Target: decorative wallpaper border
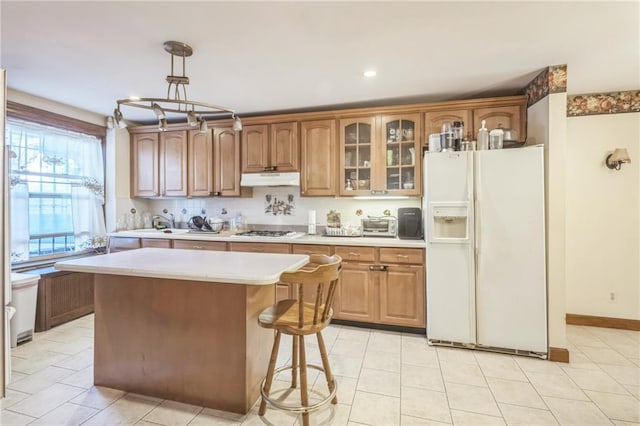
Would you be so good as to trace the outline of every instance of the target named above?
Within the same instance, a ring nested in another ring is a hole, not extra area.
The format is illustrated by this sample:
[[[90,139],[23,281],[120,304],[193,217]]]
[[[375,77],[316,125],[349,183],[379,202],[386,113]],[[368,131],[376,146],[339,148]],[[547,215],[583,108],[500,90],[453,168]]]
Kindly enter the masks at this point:
[[[525,91],[527,98],[527,106],[531,106],[551,93],[559,93],[566,92],[567,88],[567,65],[554,65],[546,68],[541,72],[526,86]]]
[[[624,91],[604,93],[591,94],[571,95],[567,97],[567,116],[571,117],[593,115],[622,113],[633,112],[640,112],[640,90],[632,90],[630,91]]]

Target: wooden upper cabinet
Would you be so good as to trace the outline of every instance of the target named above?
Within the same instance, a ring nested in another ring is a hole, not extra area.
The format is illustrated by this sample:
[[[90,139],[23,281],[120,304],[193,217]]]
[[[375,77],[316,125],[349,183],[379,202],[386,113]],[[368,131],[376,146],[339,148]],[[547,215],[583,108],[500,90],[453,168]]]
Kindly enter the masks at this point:
[[[374,151],[376,132],[376,116],[348,119],[340,119],[339,124],[339,135],[340,139],[339,150],[339,180],[338,184],[339,194],[344,196],[357,195],[370,195],[373,188],[375,177],[372,166],[376,160]]]
[[[211,132],[201,132],[197,130],[189,130],[188,135],[188,196],[210,196],[213,189],[213,150]]]
[[[131,140],[131,196],[136,197],[156,197],[160,195],[159,176],[158,168],[159,164],[159,137],[158,133],[142,133],[132,135]]]
[[[401,195],[421,195],[421,157],[422,153],[420,115],[416,114],[408,114],[384,116],[380,117],[380,133],[375,164],[376,180],[375,188],[371,189],[382,190],[382,194],[391,193]]]
[[[525,120],[526,108],[520,105],[515,105],[511,106],[506,106],[486,108],[476,109],[473,111],[474,117],[474,125],[478,128],[480,128],[482,120],[486,120],[486,128],[490,130],[500,127],[512,129],[517,131],[519,140],[525,140],[526,136],[525,131]]]
[[[337,146],[336,139],[336,120],[320,120],[316,121],[301,121],[301,196],[336,196],[336,150]]]
[[[290,122],[288,123],[279,123],[271,125],[270,160],[269,166],[276,167],[276,171],[286,172],[299,171],[299,158],[298,145],[299,143],[297,131],[297,122]]]
[[[286,172],[299,170],[297,122],[287,122],[268,125],[246,125],[242,131],[242,172],[246,173],[270,171],[277,171]]]
[[[241,196],[240,179],[240,154],[239,133],[234,131],[231,127],[225,127],[223,128],[213,128],[213,135],[214,157],[214,182],[213,187],[215,195],[228,196]]]
[[[161,133],[160,172],[160,192],[162,196],[187,196],[187,131],[173,131]]]
[[[472,119],[473,115],[471,109],[460,109],[458,110],[432,111],[424,113],[425,137],[423,143],[427,145],[429,135],[435,133],[441,133],[442,129],[442,124],[447,122],[452,123],[455,121],[463,121],[465,136],[469,137],[470,140],[476,139],[475,133],[477,133],[477,129],[474,130]]]

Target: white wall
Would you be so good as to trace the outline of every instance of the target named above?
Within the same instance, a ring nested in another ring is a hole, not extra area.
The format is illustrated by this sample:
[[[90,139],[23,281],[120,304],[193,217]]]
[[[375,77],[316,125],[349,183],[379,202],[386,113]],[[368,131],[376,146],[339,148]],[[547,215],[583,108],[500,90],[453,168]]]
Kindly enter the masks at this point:
[[[36,108],[73,118],[101,126],[106,126],[106,117],[102,115],[46,99],[15,90],[11,89],[7,89],[8,100]]]
[[[566,162],[567,184],[567,252],[567,313],[633,319],[640,320],[640,231],[639,227],[640,213],[640,113],[586,116],[567,118],[567,158]],[[632,160],[631,164],[625,164],[620,171],[610,170],[604,166],[605,156],[616,148],[627,148]],[[610,295],[615,292],[615,300],[610,302]]]
[[[566,312],[565,243],[565,196],[566,192],[565,175],[566,111],[566,93],[551,94],[528,108],[527,137],[527,144],[545,144],[545,155],[546,221],[548,314],[549,340],[549,347],[566,348],[566,337],[565,316]]]

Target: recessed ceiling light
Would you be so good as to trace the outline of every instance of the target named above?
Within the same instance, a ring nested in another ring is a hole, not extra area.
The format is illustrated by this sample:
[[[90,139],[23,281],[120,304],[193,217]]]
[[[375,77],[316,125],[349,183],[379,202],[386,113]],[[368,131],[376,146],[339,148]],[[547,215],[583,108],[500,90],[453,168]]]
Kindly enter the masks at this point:
[[[363,76],[369,78],[375,77],[377,73],[376,72],[375,70],[367,70],[363,72]]]

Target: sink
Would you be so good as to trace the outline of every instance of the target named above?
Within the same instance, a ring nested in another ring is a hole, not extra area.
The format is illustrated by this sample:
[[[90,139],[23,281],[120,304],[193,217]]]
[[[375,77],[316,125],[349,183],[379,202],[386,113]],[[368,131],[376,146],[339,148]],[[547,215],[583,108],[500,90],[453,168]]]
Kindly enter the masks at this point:
[[[155,229],[152,228],[148,229],[142,229],[134,230],[134,232],[144,233],[155,234],[159,234],[163,233],[170,234],[182,234],[189,233],[190,230],[188,229],[169,228],[163,229]]]

